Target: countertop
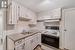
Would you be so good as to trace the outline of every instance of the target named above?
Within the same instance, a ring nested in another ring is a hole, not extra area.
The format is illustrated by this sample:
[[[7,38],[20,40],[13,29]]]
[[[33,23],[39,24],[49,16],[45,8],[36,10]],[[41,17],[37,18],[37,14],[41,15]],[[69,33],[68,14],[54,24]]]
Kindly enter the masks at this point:
[[[40,32],[31,32],[33,33],[25,34],[17,33],[9,35],[7,35],[7,37],[14,41],[14,42],[27,37],[31,36]]]

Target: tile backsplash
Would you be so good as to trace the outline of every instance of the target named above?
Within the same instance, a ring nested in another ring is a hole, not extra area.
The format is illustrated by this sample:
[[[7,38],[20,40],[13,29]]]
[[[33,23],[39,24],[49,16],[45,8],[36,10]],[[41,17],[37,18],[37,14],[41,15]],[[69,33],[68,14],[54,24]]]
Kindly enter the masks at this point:
[[[16,33],[20,33],[24,30],[28,31],[30,29],[28,25],[30,23],[26,21],[18,21],[18,22],[15,26],[14,24],[14,28],[13,30],[13,26],[8,27],[8,30],[5,31],[9,34]],[[11,28],[11,29],[10,30],[10,28]]]
[[[30,23],[26,21],[18,21],[18,23],[15,27],[15,28],[17,31],[18,32],[22,32],[24,30],[28,31],[30,29],[28,25]]]

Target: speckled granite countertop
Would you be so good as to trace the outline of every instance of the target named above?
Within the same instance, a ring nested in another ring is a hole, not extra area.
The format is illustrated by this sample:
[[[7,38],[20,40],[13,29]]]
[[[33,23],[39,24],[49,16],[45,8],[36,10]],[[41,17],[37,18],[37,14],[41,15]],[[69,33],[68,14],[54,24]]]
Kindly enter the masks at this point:
[[[34,33],[25,34],[17,33],[9,35],[7,35],[7,37],[14,41],[17,41],[21,39],[26,38],[35,34],[39,33],[41,32],[32,32]]]

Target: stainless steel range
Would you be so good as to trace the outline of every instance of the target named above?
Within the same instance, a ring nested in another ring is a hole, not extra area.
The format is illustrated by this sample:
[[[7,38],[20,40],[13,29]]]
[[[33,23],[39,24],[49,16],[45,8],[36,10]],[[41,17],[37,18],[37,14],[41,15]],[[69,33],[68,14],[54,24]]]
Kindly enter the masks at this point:
[[[60,31],[59,31],[58,27],[54,27],[56,28],[52,27],[51,29],[51,26],[49,30],[49,28],[47,29],[46,30],[41,36],[42,36],[42,43],[49,45],[56,48],[59,48],[59,35]]]

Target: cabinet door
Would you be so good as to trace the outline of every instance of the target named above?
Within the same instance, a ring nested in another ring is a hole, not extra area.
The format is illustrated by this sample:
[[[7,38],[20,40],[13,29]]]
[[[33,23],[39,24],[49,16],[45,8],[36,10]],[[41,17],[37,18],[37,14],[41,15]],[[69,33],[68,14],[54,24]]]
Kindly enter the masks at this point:
[[[34,49],[39,43],[41,46],[41,35],[42,34],[38,33],[33,36],[34,38]]]
[[[14,16],[12,16],[13,18],[13,23],[16,24],[17,24],[19,16],[18,13],[19,12],[18,8],[19,10],[18,5],[16,2],[15,5],[13,6],[15,6],[14,10],[11,10],[14,12],[12,12]]]
[[[18,17],[17,19],[18,16],[16,15],[18,15],[18,11],[17,4],[13,1],[12,0],[11,5],[10,3],[8,10],[9,8],[8,13],[8,24],[16,24],[17,22]]]
[[[37,22],[37,16],[34,12],[33,17],[33,22],[32,20],[33,24],[35,24],[36,26]]]
[[[25,16],[24,13],[24,7],[20,5],[20,17],[24,17]]]
[[[25,43],[24,43],[17,45],[15,48],[15,50],[25,50]]]
[[[30,18],[29,16],[30,19],[31,17],[30,24],[32,24],[36,25],[37,23],[37,17],[35,13],[31,11],[29,12],[30,14],[29,13]]]
[[[31,39],[27,39],[29,40],[25,40],[25,50],[32,50],[31,41]]]
[[[27,19],[31,19],[31,17],[28,9],[21,5],[20,6],[20,17]]]
[[[33,42],[33,37],[31,36],[26,38],[25,39],[25,50],[33,50],[33,45],[34,47]]]
[[[33,43],[32,44],[34,49],[38,44],[37,34],[36,34],[34,35],[33,36]]]
[[[52,12],[46,12],[38,15],[38,20],[40,20],[51,19],[52,17]]]
[[[16,3],[16,19],[15,17],[16,22],[15,22],[17,25],[19,18],[19,11],[20,13],[19,5],[20,4]]]
[[[34,35],[25,39],[25,49],[28,50],[33,50],[38,44],[37,40],[38,42],[37,37],[37,35]]]
[[[41,44],[41,33],[38,33],[38,37],[37,35],[38,39],[38,44],[42,45]]]
[[[26,9],[26,17],[30,19],[34,18],[31,16],[33,15],[31,11],[32,10]]]
[[[61,18],[61,8],[56,9],[52,10],[52,19],[57,19]]]

